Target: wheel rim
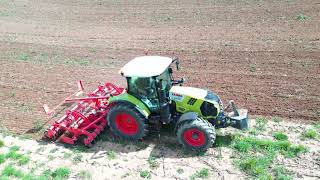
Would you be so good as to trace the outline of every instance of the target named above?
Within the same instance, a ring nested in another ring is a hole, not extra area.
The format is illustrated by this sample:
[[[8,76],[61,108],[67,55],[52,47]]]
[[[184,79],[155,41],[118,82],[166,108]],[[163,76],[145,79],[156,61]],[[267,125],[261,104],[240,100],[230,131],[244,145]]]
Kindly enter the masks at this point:
[[[184,132],[184,138],[187,143],[193,146],[197,146],[196,147],[204,145],[206,141],[206,138],[204,132],[203,132],[198,129],[192,128],[193,129],[189,129]]]
[[[129,114],[123,113],[121,113],[116,116],[115,120],[117,128],[123,133],[127,135],[134,135],[138,132],[139,126],[136,119],[131,115]]]

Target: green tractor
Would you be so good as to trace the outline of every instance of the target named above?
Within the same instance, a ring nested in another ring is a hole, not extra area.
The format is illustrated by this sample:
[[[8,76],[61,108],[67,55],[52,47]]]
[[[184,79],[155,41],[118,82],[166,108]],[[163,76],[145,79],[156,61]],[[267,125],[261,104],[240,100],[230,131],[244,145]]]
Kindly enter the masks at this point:
[[[184,79],[177,80],[173,78],[173,69],[171,66],[175,65],[177,70],[179,70],[179,59],[159,56],[143,56],[135,58],[122,67],[120,71],[121,75],[125,77],[127,81],[127,92],[110,98],[111,109],[106,117],[109,126],[113,133],[118,136],[130,140],[139,140],[148,135],[150,126],[155,125],[160,127],[164,124],[173,124],[175,127],[175,132],[180,143],[187,149],[195,151],[205,151],[213,145],[216,137],[215,128],[224,128],[230,126],[240,129],[244,129],[248,128],[248,117],[247,110],[243,109],[237,109],[232,100],[225,109],[219,96],[208,90],[190,87],[183,87]],[[229,108],[233,110],[230,112],[225,112]]]

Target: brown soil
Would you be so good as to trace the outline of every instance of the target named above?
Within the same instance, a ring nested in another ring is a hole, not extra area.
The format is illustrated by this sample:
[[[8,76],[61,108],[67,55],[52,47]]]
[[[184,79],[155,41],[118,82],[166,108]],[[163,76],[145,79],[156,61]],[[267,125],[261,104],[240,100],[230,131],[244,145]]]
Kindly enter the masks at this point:
[[[309,120],[319,121],[320,111],[320,50],[320,4],[318,0],[280,1],[276,0],[262,1],[253,0],[229,1],[193,1],[189,0],[171,1],[137,1],[83,0],[77,1],[37,0],[27,1],[4,0],[0,2],[0,109],[1,125],[17,133],[22,133],[44,121],[46,117],[42,110],[43,102],[53,106],[76,89],[76,81],[82,78],[89,89],[95,88],[98,81],[110,81],[124,86],[124,81],[117,72],[120,67],[133,57],[142,55],[147,48],[151,55],[180,56],[182,69],[177,75],[187,77],[187,85],[210,89],[218,93],[225,100],[234,99],[239,106],[248,108],[252,115],[280,116],[304,121]]]

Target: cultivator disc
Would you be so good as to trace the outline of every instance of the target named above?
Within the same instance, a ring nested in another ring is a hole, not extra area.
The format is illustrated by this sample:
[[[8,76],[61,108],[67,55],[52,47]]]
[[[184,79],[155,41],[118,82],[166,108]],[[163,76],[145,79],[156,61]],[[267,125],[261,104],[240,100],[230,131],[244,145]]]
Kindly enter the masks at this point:
[[[94,140],[104,129],[107,125],[107,120],[106,122],[105,117],[109,111],[110,107],[108,99],[113,96],[116,96],[125,92],[124,88],[117,87],[117,86],[111,83],[106,83],[102,85],[99,85],[97,89],[89,93],[88,93],[86,97],[78,97],[85,92],[81,80],[78,84],[78,91],[68,97],[56,107],[50,110],[48,106],[44,104],[44,109],[47,114],[51,117],[56,114],[56,110],[63,105],[67,103],[73,103],[73,104],[60,119],[56,120],[48,129],[44,134],[45,138],[54,141],[58,140],[65,143],[71,144],[75,144],[76,142],[80,142],[89,147]]]

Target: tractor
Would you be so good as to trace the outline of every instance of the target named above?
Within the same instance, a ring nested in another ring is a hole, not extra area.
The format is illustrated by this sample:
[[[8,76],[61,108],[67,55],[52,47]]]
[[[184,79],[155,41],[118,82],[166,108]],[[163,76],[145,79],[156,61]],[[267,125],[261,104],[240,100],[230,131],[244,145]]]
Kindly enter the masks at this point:
[[[233,101],[229,101],[228,107],[224,107],[223,103],[218,95],[211,91],[192,87],[183,87],[184,78],[178,79],[174,79],[174,69],[179,70],[179,59],[159,56],[144,56],[137,57],[125,64],[120,70],[120,74],[126,78],[127,88],[120,88],[110,83],[104,85],[100,85],[93,93],[88,94],[89,97],[83,98],[67,99],[63,102],[77,101],[79,103],[62,118],[47,130],[47,137],[52,138],[66,131],[71,135],[62,138],[63,141],[72,144],[73,142],[81,139],[87,145],[99,134],[107,124],[113,133],[122,138],[129,140],[139,140],[148,135],[151,126],[155,126],[160,129],[162,125],[171,124],[174,126],[174,130],[179,142],[184,148],[194,151],[204,151],[211,147],[215,141],[216,136],[215,131],[216,128],[224,128],[230,126],[239,129],[247,129],[249,125],[248,112],[246,109],[238,109]],[[83,91],[82,82],[79,86],[79,91]],[[88,111],[84,104],[93,109]],[[47,107],[46,112],[52,114]],[[83,130],[84,128],[87,132],[83,134]]]

